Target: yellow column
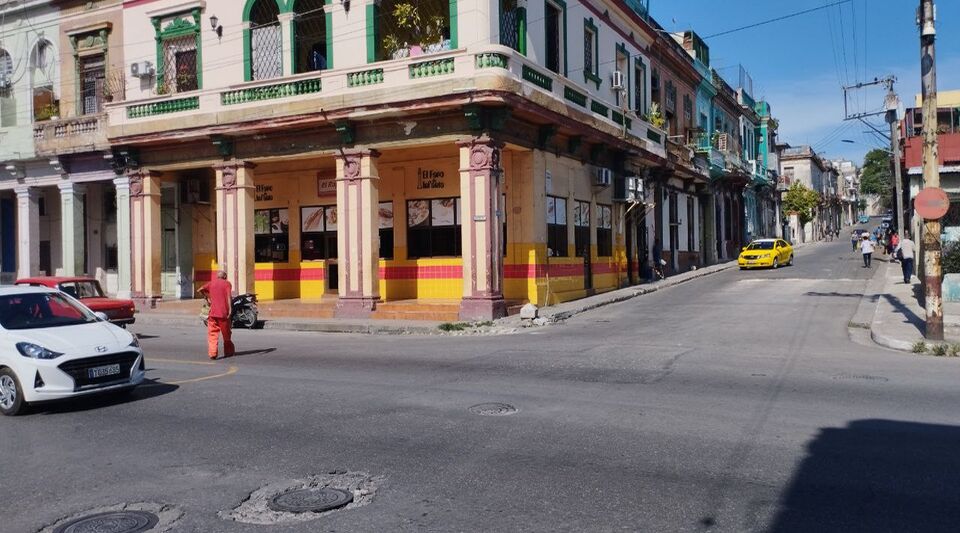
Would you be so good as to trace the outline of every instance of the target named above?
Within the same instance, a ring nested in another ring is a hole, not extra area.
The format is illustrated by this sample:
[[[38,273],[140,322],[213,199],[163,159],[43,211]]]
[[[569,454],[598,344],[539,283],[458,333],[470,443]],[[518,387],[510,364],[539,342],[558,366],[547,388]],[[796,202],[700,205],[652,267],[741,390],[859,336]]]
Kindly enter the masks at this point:
[[[379,300],[379,234],[378,217],[379,195],[379,175],[377,165],[378,151],[366,149],[341,152],[337,159],[338,261],[338,285],[339,297],[336,310],[337,317],[359,318],[369,316]]]
[[[506,307],[503,297],[502,223],[503,219],[501,154],[503,144],[486,137],[480,137],[459,142],[460,151],[461,205],[464,295],[460,306],[460,317],[464,320],[489,320],[503,317],[506,313]]]
[[[144,169],[138,169],[129,174],[131,241],[131,289],[132,297],[152,306],[154,301],[161,298],[161,227],[160,214],[161,206],[160,173]]]
[[[216,196],[217,263],[220,269],[225,270],[235,292],[241,294],[254,292],[254,269],[255,265],[254,246],[254,200],[255,196],[254,167],[252,163],[234,160],[220,163],[215,166],[216,174]]]

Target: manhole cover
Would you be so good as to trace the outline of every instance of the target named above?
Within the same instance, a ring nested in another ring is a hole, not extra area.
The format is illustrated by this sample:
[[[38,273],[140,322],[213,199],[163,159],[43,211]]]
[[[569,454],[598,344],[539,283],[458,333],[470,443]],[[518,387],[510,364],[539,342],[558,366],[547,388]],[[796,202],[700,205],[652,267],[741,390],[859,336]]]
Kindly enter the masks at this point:
[[[269,500],[268,507],[273,511],[294,513],[321,512],[338,508],[346,505],[353,501],[352,493],[344,490],[331,488],[306,488],[282,493],[275,496]]]
[[[474,414],[485,416],[505,416],[514,414],[518,412],[518,409],[511,405],[503,403],[485,403],[470,407],[469,411]]]
[[[55,529],[53,533],[136,533],[148,531],[158,524],[159,519],[157,515],[143,511],[116,511],[94,514],[72,520]]]

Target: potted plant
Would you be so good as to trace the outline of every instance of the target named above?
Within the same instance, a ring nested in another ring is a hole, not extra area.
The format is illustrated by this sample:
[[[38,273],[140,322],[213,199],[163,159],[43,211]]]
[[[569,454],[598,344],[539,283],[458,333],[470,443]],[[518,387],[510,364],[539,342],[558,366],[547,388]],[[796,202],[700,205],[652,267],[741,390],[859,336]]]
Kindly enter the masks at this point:
[[[51,120],[55,120],[59,119],[59,102],[55,102],[45,105],[37,111],[35,119],[39,121]]]
[[[651,104],[650,109],[646,116],[644,117],[647,122],[651,124],[658,129],[662,129],[665,124],[665,119],[658,103],[655,102]]]
[[[436,47],[442,48],[445,37],[446,18],[443,11],[449,5],[444,2],[411,2],[405,1],[395,3],[390,14],[394,23],[392,30],[384,36],[383,43],[384,50],[388,56],[393,58],[408,57],[415,57],[423,54],[425,49],[430,52],[435,51]]]

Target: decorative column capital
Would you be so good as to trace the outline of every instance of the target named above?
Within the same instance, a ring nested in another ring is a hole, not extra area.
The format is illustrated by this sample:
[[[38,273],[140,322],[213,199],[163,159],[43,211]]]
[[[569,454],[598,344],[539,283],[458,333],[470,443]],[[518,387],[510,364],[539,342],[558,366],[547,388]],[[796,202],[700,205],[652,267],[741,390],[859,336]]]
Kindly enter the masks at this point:
[[[501,165],[501,159],[504,143],[497,141],[486,136],[462,140],[457,142],[458,147],[469,149],[469,156],[466,162],[467,166],[462,171],[479,172],[498,172],[502,170]]]
[[[228,190],[239,188],[237,176],[239,169],[254,169],[256,165],[250,162],[238,160],[230,160],[215,164],[213,168],[221,174],[217,187],[219,189]]]
[[[376,178],[375,173],[364,167],[364,158],[368,161],[377,159],[381,155],[380,152],[374,149],[351,149],[349,150],[342,150],[337,157],[338,166],[342,166],[342,172],[338,172],[337,180],[353,180],[365,178]]]
[[[143,169],[137,169],[128,173],[129,181],[129,187],[130,195],[135,197],[148,195],[149,193],[145,192],[144,181],[146,179],[157,178],[162,175],[160,172]]]
[[[37,187],[25,186],[19,186],[14,188],[14,191],[18,199],[35,199],[39,197],[39,190]]]
[[[85,192],[85,185],[68,181],[57,183],[57,186],[62,195],[67,195],[76,193],[79,194]]]
[[[130,185],[130,178],[126,176],[122,176],[113,179],[112,181],[114,186],[118,191],[122,190],[129,193]]]

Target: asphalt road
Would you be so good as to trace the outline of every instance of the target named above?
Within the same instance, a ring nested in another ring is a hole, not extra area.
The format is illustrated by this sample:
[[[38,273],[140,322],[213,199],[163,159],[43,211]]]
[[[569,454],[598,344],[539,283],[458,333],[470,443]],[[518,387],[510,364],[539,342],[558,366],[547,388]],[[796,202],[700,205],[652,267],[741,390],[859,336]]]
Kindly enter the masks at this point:
[[[32,531],[79,511],[125,502],[156,502],[175,506],[184,513],[176,531],[870,531],[956,531],[960,522],[960,387],[960,360],[914,356],[850,343],[846,327],[873,270],[864,269],[846,241],[814,245],[798,252],[795,266],[772,271],[727,271],[582,315],[560,325],[502,337],[406,337],[243,331],[236,335],[242,356],[212,364],[205,362],[203,329],[134,329],[143,335],[152,382],[127,401],[105,400],[45,408],[25,417],[0,420],[0,532]],[[341,469],[383,478],[367,506],[338,511],[298,525],[271,528],[227,521],[219,517],[262,486]],[[514,416],[491,417],[472,415],[468,407],[485,402],[506,402],[520,409]]]

